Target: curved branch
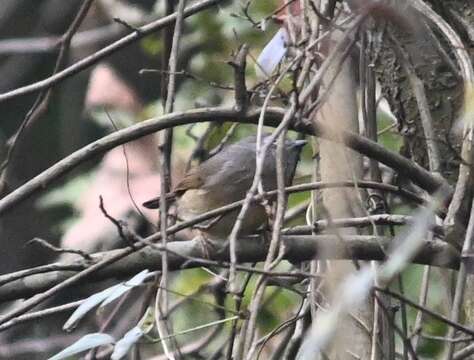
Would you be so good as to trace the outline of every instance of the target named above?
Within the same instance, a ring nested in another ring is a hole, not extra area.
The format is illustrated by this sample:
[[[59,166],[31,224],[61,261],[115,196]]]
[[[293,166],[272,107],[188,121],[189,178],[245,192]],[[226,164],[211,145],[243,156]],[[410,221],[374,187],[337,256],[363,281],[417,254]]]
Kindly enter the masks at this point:
[[[95,64],[101,60],[109,56],[120,49],[148,35],[174,23],[176,20],[176,12],[170,15],[138,28],[132,33],[118,40],[98,51],[63,70],[45,79],[29,85],[18,88],[0,95],[0,102],[19,96],[21,96],[41,90],[47,89],[62,81]],[[184,11],[184,17],[188,17],[219,3],[222,0],[204,0],[186,8]]]
[[[0,215],[36,193],[44,190],[54,181],[58,179],[82,163],[115,147],[157,131],[177,126],[206,121],[225,122],[257,123],[261,109],[257,108],[251,109],[244,114],[231,107],[217,107],[215,108],[203,108],[182,112],[171,113],[157,118],[150,119],[108,135],[80,149],[58,162],[0,200]],[[440,189],[444,189],[445,193],[451,194],[452,190],[443,179],[433,175],[425,169],[408,159],[386,149],[382,146],[359,135],[343,130],[342,135],[343,142],[349,147],[392,168],[428,192],[433,193]],[[293,127],[294,130],[336,141],[340,140],[332,137],[330,132],[325,130],[325,126],[316,121],[312,126],[304,124],[298,124]],[[279,108],[268,108],[265,114],[265,124],[271,126],[278,126],[284,115],[284,110]]]
[[[456,241],[459,235],[456,219],[459,215],[463,220],[467,221],[463,213],[462,205],[472,186],[473,176],[471,169],[471,165],[474,158],[474,128],[471,120],[466,120],[464,123],[462,148],[461,155],[465,162],[461,162],[459,170],[459,175],[448,211],[444,224],[448,227],[448,237],[453,238],[451,240]],[[458,34],[451,27],[448,23],[423,1],[419,0],[414,0],[413,3],[414,8],[426,17],[430,22],[434,24],[449,44],[460,68],[460,73],[461,77],[464,81],[464,91],[465,103],[471,102],[470,98],[474,92],[474,68],[469,53]]]
[[[366,189],[375,189],[396,194],[418,205],[426,205],[425,200],[410,192],[398,187],[387,184],[368,181],[360,181],[356,183],[349,181],[341,181],[339,182],[317,182],[301,184],[288,187],[284,189],[287,194],[320,189],[355,187]],[[80,265],[76,264],[69,265],[59,264],[51,264],[43,265],[7,274],[0,275],[0,287],[11,282],[31,276],[45,273],[49,273],[57,271],[79,271],[87,269],[86,264],[94,263],[90,255],[78,254],[82,256],[85,262]],[[202,214],[200,216],[190,220],[176,224],[169,230],[171,234],[197,224],[202,221],[206,221],[236,209],[243,204],[244,200],[241,200]],[[155,241],[161,236],[161,232],[152,235],[145,239],[138,239],[140,246],[149,245],[156,247]],[[333,219],[330,226],[339,226],[343,222],[347,221],[360,224],[362,219],[353,218],[349,219]],[[328,227],[329,225],[326,220],[321,220],[314,224],[317,226]],[[271,197],[276,195],[279,190],[274,190],[262,194],[266,197]],[[282,232],[286,235],[308,235],[305,233],[293,233],[290,228],[288,232]],[[385,217],[397,218],[397,215],[385,214]],[[307,226],[306,227],[310,233],[312,228]],[[261,198],[262,195],[258,195],[254,199]],[[376,220],[372,219],[370,224]]]
[[[116,251],[111,255],[91,264],[86,268],[76,273],[72,272],[71,276],[63,281],[45,291],[44,292],[26,300],[17,308],[4,315],[0,315],[0,325],[22,314],[67,288],[82,282],[98,271],[107,267],[114,263],[147,246],[156,247],[155,243],[161,238],[161,231],[147,237],[134,244],[133,247],[124,248]],[[166,235],[169,235],[202,222],[213,218],[226,212],[234,210],[243,205],[245,200],[241,200],[207,212],[187,221],[176,224],[166,229]],[[315,185],[305,184],[293,187],[293,191],[305,191]],[[391,187],[402,191],[396,187],[386,184],[378,184],[384,187]],[[254,200],[261,200],[263,196],[257,195]],[[327,183],[319,183],[319,186],[327,186]],[[359,187],[364,182],[358,182]],[[274,196],[277,191],[273,191]],[[270,196],[270,193],[265,194]]]

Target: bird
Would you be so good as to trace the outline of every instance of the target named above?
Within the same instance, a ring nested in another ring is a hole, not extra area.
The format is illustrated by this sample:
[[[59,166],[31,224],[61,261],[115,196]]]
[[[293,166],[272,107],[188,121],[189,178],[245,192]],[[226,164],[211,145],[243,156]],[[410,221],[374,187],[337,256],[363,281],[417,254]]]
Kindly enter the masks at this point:
[[[256,135],[251,135],[231,144],[224,146],[222,150],[200,164],[190,169],[170,193],[166,194],[167,201],[175,201],[177,206],[177,217],[184,221],[190,220],[204,213],[240,200],[245,199],[247,193],[251,187],[254,179],[256,168],[256,147],[257,139]],[[198,227],[207,239],[226,239],[232,230],[238,215],[239,208],[219,217],[211,220]],[[286,153],[284,166],[285,186],[290,185],[293,179],[302,147],[306,144],[306,140],[285,140],[285,147]],[[261,179],[264,192],[277,189],[276,158],[276,142],[269,145],[263,164]],[[256,232],[259,227],[265,223],[267,217],[264,207],[260,204],[251,204],[241,226],[240,235],[248,235]],[[151,209],[159,208],[159,196],[143,203],[144,207]],[[271,140],[270,134],[265,133],[262,137],[262,145]]]

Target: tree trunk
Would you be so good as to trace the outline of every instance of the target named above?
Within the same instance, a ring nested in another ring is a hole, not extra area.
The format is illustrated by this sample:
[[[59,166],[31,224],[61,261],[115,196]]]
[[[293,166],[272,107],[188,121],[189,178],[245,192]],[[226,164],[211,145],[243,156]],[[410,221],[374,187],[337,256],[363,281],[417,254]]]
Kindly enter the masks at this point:
[[[358,110],[356,94],[358,84],[355,78],[356,63],[348,56],[340,70],[335,63],[325,74],[320,92],[322,94],[329,91],[325,102],[315,116],[315,120],[321,122],[330,127],[336,135],[343,129],[359,133],[358,116]],[[373,323],[373,301],[368,301],[361,306],[350,310],[350,315],[345,317],[340,323],[332,345],[328,352],[329,359],[354,359],[354,355],[361,359],[371,359],[371,334]],[[326,182],[334,182],[346,180],[354,181],[361,178],[362,172],[361,156],[339,144],[324,140],[320,140],[320,164],[321,181]],[[323,205],[330,219],[364,216],[363,200],[357,189],[328,189],[322,191]],[[338,296],[337,290],[346,277],[357,269],[352,261],[334,261],[329,265],[327,294],[330,302]],[[345,234],[357,234],[358,230],[354,228],[348,228],[338,232]],[[327,42],[329,53],[333,46],[333,42]],[[331,87],[331,81],[335,76],[335,79]]]
[[[445,177],[454,187],[460,178],[460,169],[462,162],[471,163],[472,158],[467,158],[461,153],[462,141],[462,125],[460,121],[465,100],[472,101],[465,97],[466,85],[460,75],[459,64],[456,60],[453,47],[435,24],[428,21],[417,11],[410,9],[411,17],[408,28],[396,26],[392,23],[385,28],[380,27],[380,34],[385,33],[376,66],[383,92],[398,120],[398,129],[404,137],[403,154],[431,170]],[[433,1],[433,10],[457,35],[464,44],[464,49],[469,49],[473,61],[474,31],[472,25],[474,21],[474,13],[471,1]],[[468,170],[468,180],[461,196],[460,209],[454,218],[454,225],[445,222],[447,233],[446,240],[455,242],[459,249],[464,241],[466,227],[471,209],[472,189],[472,171]],[[421,114],[423,110],[414,90],[416,85],[407,73],[406,60],[414,71],[414,75],[425,94],[428,111],[432,119],[432,132],[427,130]],[[468,324],[474,324],[474,277],[468,275],[465,281],[465,289],[463,306]],[[454,284],[450,284],[449,270],[438,270],[446,280],[447,300],[445,304],[446,312],[451,315],[451,320],[460,321],[459,316],[452,313]],[[429,146],[434,146],[439,156],[439,167],[433,167],[432,151]],[[452,331],[447,337],[454,335]]]

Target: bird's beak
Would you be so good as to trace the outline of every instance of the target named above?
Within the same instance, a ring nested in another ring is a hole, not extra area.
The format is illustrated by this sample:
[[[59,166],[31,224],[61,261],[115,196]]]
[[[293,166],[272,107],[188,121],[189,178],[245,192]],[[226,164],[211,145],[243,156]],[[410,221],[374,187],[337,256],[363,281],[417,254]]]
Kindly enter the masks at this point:
[[[297,148],[302,148],[306,143],[307,145],[307,141],[305,140],[294,140],[292,143],[292,147]]]

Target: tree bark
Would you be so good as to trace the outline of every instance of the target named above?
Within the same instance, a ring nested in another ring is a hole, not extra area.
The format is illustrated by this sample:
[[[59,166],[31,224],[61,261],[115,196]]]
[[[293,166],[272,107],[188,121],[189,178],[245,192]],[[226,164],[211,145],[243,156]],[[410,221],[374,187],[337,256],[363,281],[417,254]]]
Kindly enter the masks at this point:
[[[321,95],[328,91],[326,101],[315,115],[315,120],[328,126],[336,137],[343,129],[359,133],[358,116],[358,109],[356,95],[358,85],[355,78],[356,65],[351,57],[347,57],[340,69],[335,65],[331,66],[324,76],[323,84],[320,90]],[[340,323],[332,345],[327,354],[332,359],[352,359],[356,356],[361,359],[371,359],[371,334],[373,323],[373,301],[368,301],[361,306],[350,310],[350,316],[346,316]],[[326,140],[320,139],[320,172],[322,181],[361,180],[362,166],[361,156],[339,144]],[[355,189],[328,189],[322,191],[323,205],[330,219],[362,216],[364,213],[361,194]],[[337,290],[340,285],[349,274],[356,270],[353,261],[335,261],[330,264],[327,289],[329,302],[338,296]],[[332,40],[325,43],[322,50],[325,54],[330,52],[334,45],[335,41],[341,41],[340,36],[335,36]],[[357,228],[348,228],[338,232],[345,235],[353,235],[358,233]]]
[[[419,164],[441,174],[453,185],[458,181],[462,162],[472,163],[470,159],[462,158],[461,152],[463,123],[459,123],[468,100],[465,93],[466,86],[459,74],[459,66],[454,55],[455,51],[438,29],[419,13],[412,9],[413,16],[409,21],[410,27],[406,29],[390,24],[384,34],[390,33],[400,45],[402,53],[396,51],[394,41],[385,37],[381,42],[382,46],[376,66],[383,92],[398,120],[398,129],[404,137],[403,155],[410,157]],[[432,8],[457,34],[470,54],[473,61],[474,33],[474,13],[471,1],[432,1]],[[469,216],[472,196],[472,172],[471,170],[458,213],[464,216],[456,218],[454,226],[445,223],[448,241],[455,241],[460,248],[464,239],[467,221]],[[427,109],[432,116],[433,139],[428,138],[422,119],[420,105],[417,101],[413,85],[400,58],[403,54],[407,57],[419,80],[427,99]],[[467,324],[474,324],[474,278],[471,274],[466,276],[463,306]],[[437,147],[440,155],[440,168],[432,169],[429,154],[430,140]],[[450,282],[447,270],[439,270],[446,280],[447,294],[451,301],[446,301],[445,308],[452,313],[453,286]],[[407,179],[398,179],[403,183]],[[463,119],[468,122],[473,119]]]

